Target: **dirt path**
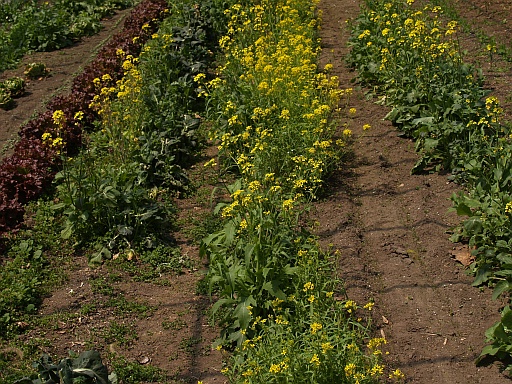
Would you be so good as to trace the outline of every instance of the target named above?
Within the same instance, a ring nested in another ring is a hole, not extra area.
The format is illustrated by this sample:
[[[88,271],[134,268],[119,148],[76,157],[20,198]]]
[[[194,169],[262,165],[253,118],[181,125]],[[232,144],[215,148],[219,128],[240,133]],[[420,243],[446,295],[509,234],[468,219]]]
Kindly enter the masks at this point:
[[[356,137],[353,158],[332,180],[332,194],[325,200],[316,205],[316,219],[320,223],[319,234],[325,245],[331,244],[341,252],[339,264],[350,297],[363,304],[370,299],[376,300],[374,319],[378,332],[384,335],[388,342],[388,365],[403,370],[409,383],[507,383],[511,382],[499,370],[499,365],[479,368],[473,362],[485,344],[484,331],[498,319],[499,303],[491,301],[489,290],[481,291],[471,286],[472,278],[466,275],[463,266],[455,261],[451,255],[454,245],[448,239],[447,231],[461,220],[447,211],[451,205],[449,198],[459,188],[439,174],[411,176],[410,171],[417,159],[412,142],[397,137],[397,133],[390,123],[382,120],[388,109],[366,101],[360,92],[355,92],[350,104],[357,109],[356,116],[348,122]],[[323,0],[320,4],[324,16],[321,34],[324,50],[323,61],[333,63],[342,85],[349,86],[349,81],[354,75],[345,68],[342,59],[347,52],[345,45],[349,34],[345,21],[356,16],[359,10],[359,1]],[[361,127],[365,124],[371,124],[371,130],[364,132]]]
[[[94,58],[101,47],[116,33],[123,27],[124,20],[132,9],[128,9],[117,12],[112,18],[102,21],[103,28],[98,34],[85,38],[80,42],[70,47],[61,50],[49,52],[40,52],[29,55],[24,58],[18,68],[14,70],[10,70],[0,74],[0,80],[15,76],[25,77],[23,73],[27,64],[33,62],[43,62],[51,72],[49,77],[38,80],[27,81],[25,96],[17,99],[15,108],[7,111],[0,109],[0,151],[11,140],[16,138],[20,127],[39,112],[43,111],[46,104],[53,97],[59,94],[65,93],[75,76]],[[3,157],[1,151],[0,157]]]

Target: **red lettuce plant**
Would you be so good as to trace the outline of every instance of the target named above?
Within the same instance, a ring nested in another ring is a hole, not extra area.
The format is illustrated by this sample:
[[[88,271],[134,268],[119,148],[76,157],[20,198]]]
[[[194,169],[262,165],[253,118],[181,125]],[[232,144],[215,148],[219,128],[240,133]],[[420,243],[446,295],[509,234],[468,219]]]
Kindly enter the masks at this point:
[[[40,197],[51,184],[61,161],[60,153],[75,155],[82,146],[82,129],[93,127],[93,122],[98,119],[97,113],[88,107],[98,90],[93,81],[108,73],[114,83],[123,76],[122,66],[123,58],[118,53],[121,49],[124,55],[138,56],[143,45],[156,30],[161,20],[165,17],[167,5],[166,0],[143,0],[132,12],[125,22],[122,31],[117,34],[101,49],[96,58],[82,73],[74,79],[71,94],[64,96],[58,96],[51,100],[46,110],[19,130],[20,141],[16,145],[13,155],[4,159],[0,164],[0,236],[19,227],[23,220],[25,204]],[[64,147],[58,149],[44,143],[43,134],[58,135],[62,140]],[[55,111],[62,111],[63,118],[57,128],[54,117]]]

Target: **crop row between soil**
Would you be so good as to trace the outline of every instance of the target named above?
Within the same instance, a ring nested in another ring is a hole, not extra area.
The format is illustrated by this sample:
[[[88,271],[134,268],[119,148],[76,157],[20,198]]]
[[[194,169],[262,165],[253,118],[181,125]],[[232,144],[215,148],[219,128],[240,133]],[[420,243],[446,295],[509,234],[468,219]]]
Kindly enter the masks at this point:
[[[72,96],[53,99],[47,112],[23,127],[13,155],[1,163],[0,228],[6,235],[0,308],[0,331],[6,340],[18,338],[39,306],[43,278],[60,279],[46,268],[64,255],[85,254],[91,267],[113,263],[118,259],[160,269],[182,269],[173,237],[174,198],[193,194],[187,171],[208,139],[218,150],[218,155],[205,164],[221,174],[223,197],[218,195],[213,228],[202,241],[200,253],[210,263],[205,282],[213,299],[212,317],[223,330],[215,346],[228,356],[222,372],[233,382],[355,382],[403,381],[403,373],[382,364],[384,338],[370,338],[366,320],[374,303],[359,306],[345,295],[342,282],[331,273],[336,255],[321,249],[308,222],[307,213],[332,171],[341,164],[352,134],[349,124],[339,127],[340,117],[349,118],[357,112],[347,108],[352,89],[339,89],[338,78],[329,74],[332,64],[318,70],[319,43],[316,28],[320,20],[315,4],[307,0],[263,1],[259,4],[209,1],[200,5],[186,2],[170,5],[162,1],[143,1],[122,32],[74,82]],[[441,8],[396,0],[384,3],[369,1],[354,25],[349,63],[357,69],[360,84],[373,87],[381,102],[394,107],[387,117],[407,136],[415,139],[421,157],[412,172],[447,170],[468,192],[452,197],[458,214],[469,216],[453,238],[473,245],[475,285],[495,285],[495,297],[511,291],[510,230],[510,125],[501,120],[502,110],[496,97],[487,97],[479,69],[462,61],[457,40],[458,23],[440,21]],[[482,356],[508,358],[511,344],[507,333],[512,313],[506,306],[499,322],[486,333],[492,344],[484,349]],[[103,333],[105,341],[129,345],[138,337],[123,323],[114,322]],[[122,382],[137,382],[120,361],[113,362]],[[26,204],[39,198],[30,207],[32,226],[23,224]],[[145,381],[172,380],[152,371],[147,371]],[[79,355],[70,374],[78,376],[84,360]],[[42,359],[40,369],[59,370]],[[7,368],[10,354],[0,360]]]
[[[96,63],[75,81],[73,97],[84,92],[78,87],[86,84],[86,97],[73,104],[52,102],[48,112],[21,130],[27,139],[18,143],[14,156],[3,162],[15,164],[29,140],[40,152],[37,158],[49,164],[34,163],[33,169],[15,168],[25,184],[17,184],[16,194],[35,186],[37,191],[25,194],[17,207],[4,186],[4,227],[21,222],[22,204],[48,191],[47,187],[55,173],[52,200],[39,200],[34,229],[53,212],[52,228],[61,227],[59,244],[87,254],[91,266],[119,258],[150,260],[170,247],[168,237],[172,216],[169,195],[187,192],[185,167],[201,137],[197,131],[204,108],[211,141],[218,141],[222,171],[234,174],[235,182],[225,187],[231,193],[231,202],[218,206],[224,228],[203,240],[202,253],[208,256],[210,264],[207,280],[217,301],[211,309],[223,328],[218,347],[232,351],[230,362],[223,371],[233,381],[264,382],[271,376],[295,382],[328,382],[344,376],[348,382],[358,381],[375,382],[384,374],[384,366],[379,363],[383,338],[368,339],[363,320],[357,318],[360,311],[371,310],[372,302],[363,309],[344,297],[340,281],[331,278],[330,256],[322,252],[301,218],[352,133],[348,128],[334,141],[335,125],[330,116],[342,97],[349,97],[351,91],[338,91],[336,78],[324,72],[317,74],[316,7],[307,1],[265,2],[257,6],[234,3],[226,9],[213,2],[200,7],[177,4],[155,34],[149,24],[137,24],[142,35],[130,35],[101,53],[118,66],[107,70]],[[30,237],[31,230],[9,236],[10,259],[44,261],[55,249]],[[4,309],[13,314],[2,317],[4,335],[14,336],[24,315],[37,307],[20,302]],[[214,48],[206,38],[222,31],[218,74],[213,79],[207,67]],[[109,336],[130,344],[136,337],[124,325],[112,323]],[[72,360],[72,375],[79,375],[83,358]],[[37,183],[30,177],[34,171],[51,168]],[[128,50],[132,45],[143,49],[138,59]],[[41,360],[39,367],[50,372],[49,360]],[[142,39],[151,35],[151,41],[142,47]],[[123,78],[111,71],[121,67]],[[398,370],[390,375],[398,379],[402,378]],[[160,17],[167,12],[157,4]]]
[[[382,2],[368,1],[354,24],[349,61],[357,70],[360,83],[373,88],[381,103],[393,107],[386,118],[393,122],[404,135],[415,140],[420,159],[412,170],[413,173],[444,170],[450,173],[450,179],[464,185],[466,191],[452,196],[454,208],[459,215],[468,217],[452,236],[453,241],[467,241],[472,251],[471,273],[475,275],[474,286],[488,285],[494,288],[494,300],[502,294],[509,296],[511,288],[510,236],[512,205],[510,193],[511,124],[503,119],[504,110],[495,96],[488,96],[490,91],[484,88],[484,78],[480,69],[464,61],[458,36],[460,32],[457,20],[443,21],[441,6],[409,0]],[[500,320],[485,333],[490,345],[485,347],[478,362],[487,357],[502,359],[509,358],[511,341],[506,333],[511,321],[510,306],[505,306]],[[496,45],[488,44],[486,48],[491,56],[498,51]],[[508,55],[504,50],[501,55]]]

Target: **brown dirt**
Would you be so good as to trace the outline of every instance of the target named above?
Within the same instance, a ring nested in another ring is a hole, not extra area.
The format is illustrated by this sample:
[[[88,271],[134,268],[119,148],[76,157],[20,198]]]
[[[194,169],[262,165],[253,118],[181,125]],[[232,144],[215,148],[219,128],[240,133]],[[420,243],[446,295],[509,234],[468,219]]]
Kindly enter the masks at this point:
[[[461,187],[447,181],[446,175],[432,174],[411,176],[410,172],[417,159],[412,142],[398,137],[395,129],[389,122],[381,120],[389,109],[365,100],[363,91],[357,90],[349,104],[357,109],[356,117],[347,121],[355,136],[352,156],[347,164],[331,180],[329,197],[317,204],[315,217],[319,224],[318,233],[323,244],[341,252],[339,263],[340,273],[344,277],[349,297],[362,303],[375,300],[374,324],[377,333],[387,338],[389,354],[385,359],[391,369],[399,368],[405,373],[408,383],[505,383],[510,381],[500,370],[500,364],[476,368],[474,361],[485,344],[484,331],[499,319],[498,311],[501,303],[492,301],[489,290],[480,290],[471,286],[472,278],[466,274],[464,266],[455,260],[453,254],[460,250],[467,252],[463,246],[449,242],[449,231],[462,220],[448,211],[451,205],[449,197]],[[345,45],[349,35],[345,21],[358,15],[360,1],[323,0],[319,5],[323,12],[322,43],[324,50],[322,61],[334,63],[334,74],[339,76],[342,87],[350,87],[350,80],[356,75],[343,66],[343,57],[348,53]],[[498,96],[510,94],[510,71],[490,80]],[[483,50],[474,37],[468,37],[463,44],[474,52]],[[510,1],[485,4],[489,12],[511,5]],[[364,132],[361,127],[365,124],[371,124],[371,130]],[[497,67],[488,65],[486,74]]]
[[[496,321],[501,303],[492,301],[488,290],[482,291],[471,286],[472,278],[466,275],[464,266],[455,260],[452,253],[461,248],[448,240],[449,232],[461,219],[448,212],[450,195],[460,189],[441,175],[409,175],[417,157],[412,142],[399,138],[390,123],[382,120],[388,109],[366,100],[362,91],[356,89],[349,105],[357,109],[356,117],[346,121],[354,133],[353,155],[331,181],[329,196],[315,205],[315,217],[319,223],[318,232],[324,245],[341,251],[339,266],[350,297],[362,304],[371,299],[375,301],[374,322],[377,334],[385,336],[388,342],[387,365],[393,369],[399,368],[406,374],[408,383],[507,383],[511,381],[500,370],[499,364],[478,368],[473,362],[485,344],[484,331]],[[80,258],[75,259],[68,281],[45,300],[39,316],[55,315],[55,321],[43,330],[34,329],[27,332],[26,340],[45,339],[47,346],[40,349],[63,358],[69,349],[79,352],[93,347],[101,350],[103,355],[121,354],[129,361],[161,368],[168,376],[168,382],[226,382],[221,374],[222,356],[210,346],[218,331],[207,324],[205,313],[210,300],[194,292],[205,266],[197,256],[199,250],[184,237],[178,240],[183,252],[195,261],[196,268],[186,269],[182,275],[167,274],[150,283],[136,283],[129,274],[120,272],[118,281],[105,281],[114,287],[114,297],[149,305],[153,309],[142,317],[135,314],[116,314],[115,308],[98,304],[110,298],[92,290],[91,281],[112,278],[107,266],[91,271]],[[15,135],[20,125],[69,84],[74,75],[91,59],[102,43],[115,32],[126,12],[122,12],[106,23],[106,27],[100,34],[70,48],[57,52],[36,54],[23,62],[42,61],[52,70],[52,77],[29,83],[27,95],[18,100],[17,107],[10,111],[0,111],[0,147]],[[321,34],[323,49],[321,62],[334,64],[333,74],[338,75],[345,89],[354,76],[343,63],[348,35],[346,20],[357,16],[361,0],[322,0],[323,20]],[[504,63],[492,66],[487,62],[486,73],[493,74],[489,81],[501,98],[510,97],[510,73],[496,68],[509,68]],[[131,326],[139,337],[123,345],[116,343],[105,345],[104,333],[113,322]],[[186,221],[199,217],[208,206],[182,200],[180,217]],[[485,4],[485,11],[501,19],[503,10],[510,13],[511,0]],[[486,58],[473,35],[464,39],[470,53],[485,65]],[[496,33],[507,32],[507,23],[492,24]],[[22,65],[19,70],[6,73],[0,77],[22,74]],[[474,18],[479,16],[468,6],[466,16]],[[87,306],[95,306],[83,316],[80,310]],[[363,124],[372,124],[372,129],[363,133]]]

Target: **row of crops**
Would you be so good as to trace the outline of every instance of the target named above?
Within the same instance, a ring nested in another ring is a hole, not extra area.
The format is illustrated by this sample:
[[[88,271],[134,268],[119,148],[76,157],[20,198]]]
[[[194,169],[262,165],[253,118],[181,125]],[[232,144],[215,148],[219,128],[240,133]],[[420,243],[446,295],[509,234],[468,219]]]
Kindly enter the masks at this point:
[[[450,178],[464,186],[465,192],[452,196],[454,207],[458,214],[467,217],[451,238],[455,241],[467,241],[475,259],[469,269],[475,275],[474,286],[487,285],[494,288],[493,299],[503,294],[509,296],[512,289],[512,198],[511,194],[512,160],[511,123],[502,120],[503,111],[498,99],[483,87],[484,80],[481,70],[463,60],[458,38],[459,28],[457,22],[444,17],[442,8],[425,2],[418,4],[411,0],[377,1],[367,0],[366,5],[352,27],[350,64],[357,69],[359,82],[374,89],[381,103],[393,107],[387,116],[405,136],[414,138],[420,158],[412,171],[418,172],[444,170],[450,172]],[[512,325],[512,311],[508,305],[503,309],[501,319],[485,333],[491,344],[482,351],[481,357],[509,358],[512,350],[512,341],[509,330]],[[494,48],[490,45],[486,48],[492,53]]]
[[[0,164],[0,225],[8,258],[3,263],[0,304],[0,331],[3,337],[14,337],[20,330],[18,325],[37,310],[49,255],[60,252],[84,253],[95,266],[119,254],[137,253],[143,260],[156,252],[165,253],[171,246],[167,239],[172,225],[172,196],[187,189],[187,166],[207,139],[219,145],[218,167],[231,175],[230,199],[216,207],[222,229],[204,239],[200,252],[210,260],[207,279],[214,302],[212,312],[222,331],[216,348],[227,350],[231,357],[223,372],[232,382],[265,382],[269,380],[295,383],[376,382],[386,375],[401,381],[401,371],[387,372],[381,360],[384,338],[369,338],[366,321],[373,302],[361,308],[345,296],[341,282],[332,276],[333,264],[304,223],[304,212],[342,155],[349,132],[337,138],[333,113],[351,92],[338,89],[338,79],[328,73],[330,65],[318,72],[317,61],[320,50],[316,29],[318,22],[315,5],[306,0],[264,1],[256,5],[251,2],[212,2],[168,4],[161,0],[142,1],[125,24],[125,29],[101,50],[96,60],[73,82],[71,95],[52,99],[47,110],[22,128],[13,154]],[[92,375],[84,357],[60,364],[68,367],[67,377],[106,375],[106,371]],[[59,366],[45,363],[42,377],[47,381]],[[29,230],[22,228],[28,204],[32,222]]]
[[[138,253],[143,261],[153,253],[163,254],[171,248],[168,238],[173,222],[173,196],[188,189],[187,167],[208,139],[218,147],[218,157],[206,163],[230,175],[229,198],[215,208],[221,229],[202,239],[201,254],[210,260],[207,280],[214,302],[211,314],[223,330],[215,347],[229,351],[230,358],[222,372],[233,382],[364,383],[403,379],[403,373],[384,367],[381,357],[384,338],[370,338],[365,319],[374,303],[360,307],[346,297],[341,282],[332,275],[331,255],[322,250],[306,224],[305,214],[328,176],[341,160],[351,131],[337,132],[336,114],[343,114],[351,89],[340,90],[337,77],[329,75],[330,65],[319,70],[317,63],[320,50],[316,27],[320,21],[315,4],[307,0],[265,0],[258,3],[210,0],[197,4],[186,1],[170,4],[162,0],[144,0],[136,7],[122,29],[73,83],[71,95],[52,99],[46,111],[23,127],[13,155],[0,163],[0,229],[6,254],[0,278],[0,334],[7,339],[21,331],[17,326],[38,309],[49,256],[65,250],[87,254],[91,265],[101,264],[119,253]],[[458,213],[468,216],[453,240],[467,239],[474,248],[476,284],[495,284],[495,297],[510,290],[510,216],[512,212],[509,126],[500,120],[500,103],[483,89],[480,71],[463,62],[456,39],[457,23],[443,21],[441,7],[419,7],[411,0],[369,1],[354,25],[349,63],[358,70],[360,83],[373,87],[383,103],[394,107],[388,116],[406,135],[415,138],[421,157],[413,171],[450,170],[455,180],[467,186],[467,193],[452,197]],[[506,331],[512,315],[506,306],[502,320],[487,332],[491,345],[482,353],[500,357],[508,356],[511,342]],[[28,202],[33,224],[29,230],[22,228]]]

